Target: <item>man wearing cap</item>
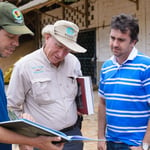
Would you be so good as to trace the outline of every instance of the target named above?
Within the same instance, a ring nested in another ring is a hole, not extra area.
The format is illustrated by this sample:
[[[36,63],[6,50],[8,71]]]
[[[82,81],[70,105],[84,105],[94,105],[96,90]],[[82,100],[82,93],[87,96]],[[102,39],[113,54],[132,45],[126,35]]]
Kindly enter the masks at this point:
[[[77,93],[77,87],[78,89],[76,78],[82,75],[80,62],[72,53],[83,53],[87,50],[76,43],[79,30],[78,26],[71,22],[63,20],[58,20],[54,25],[50,25],[46,26],[42,31],[42,33],[45,38],[45,42],[42,48],[31,53],[27,55],[21,59],[15,64],[13,72],[11,77],[7,95],[8,97],[8,106],[15,111],[18,116],[22,113],[26,113],[31,115],[35,120],[37,122],[47,127],[62,131],[63,132],[68,135],[81,135],[80,126],[77,122],[78,118],[77,110],[75,100]],[[63,150],[82,150],[84,145],[80,142],[71,142],[65,144]]]
[[[33,35],[33,33],[25,26],[23,16],[21,12],[20,12],[18,8],[10,3],[6,2],[0,2],[0,57],[7,57],[11,55],[19,44],[19,36],[23,34],[29,34]],[[34,138],[30,138],[16,133],[8,130],[4,128],[0,127],[0,150],[11,150],[12,148],[10,143],[15,144],[27,144],[36,147],[40,148],[42,150],[61,150],[63,146],[63,144],[58,147],[50,142],[55,141],[59,141],[62,139],[58,138],[46,137],[42,136]],[[0,71],[0,122],[9,120],[7,108],[7,102],[4,88],[3,75],[1,69]]]

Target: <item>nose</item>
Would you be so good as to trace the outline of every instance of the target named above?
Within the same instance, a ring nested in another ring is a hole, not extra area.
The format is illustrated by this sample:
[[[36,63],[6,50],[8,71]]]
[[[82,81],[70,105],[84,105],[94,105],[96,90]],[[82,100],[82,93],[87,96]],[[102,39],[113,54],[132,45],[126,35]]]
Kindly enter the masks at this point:
[[[120,44],[119,43],[117,39],[116,38],[113,42],[113,46],[116,47]]]
[[[12,42],[12,45],[17,47],[18,45],[19,47],[19,37],[18,36],[14,38]]]
[[[64,56],[64,49],[61,49],[58,53],[58,55],[60,58]]]
[[[58,53],[59,58],[65,57],[68,53],[68,49],[67,51],[66,48],[61,48]]]

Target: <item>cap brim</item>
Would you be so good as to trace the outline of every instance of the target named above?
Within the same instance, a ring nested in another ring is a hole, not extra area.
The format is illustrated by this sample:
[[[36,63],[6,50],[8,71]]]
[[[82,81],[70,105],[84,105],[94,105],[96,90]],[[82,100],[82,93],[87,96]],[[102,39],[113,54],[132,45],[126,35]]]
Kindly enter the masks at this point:
[[[85,53],[87,50],[75,42],[71,40],[69,40],[60,36],[56,35],[53,35],[57,40],[68,48],[72,51],[78,53]]]
[[[67,47],[69,50],[70,48],[70,51],[77,53],[85,53],[87,50],[75,42],[75,41],[67,39],[66,38],[59,35],[54,34],[54,27],[52,24],[51,27],[50,25],[48,29],[50,34],[54,37],[61,43]]]
[[[29,28],[24,25],[20,26],[3,26],[4,29],[8,32],[12,34],[18,35],[22,35],[27,34],[34,35],[34,34]]]

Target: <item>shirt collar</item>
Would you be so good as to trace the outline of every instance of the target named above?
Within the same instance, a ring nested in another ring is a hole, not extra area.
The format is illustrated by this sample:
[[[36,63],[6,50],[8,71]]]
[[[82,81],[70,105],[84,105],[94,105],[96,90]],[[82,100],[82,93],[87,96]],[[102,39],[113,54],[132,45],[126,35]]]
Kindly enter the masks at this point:
[[[130,53],[128,57],[123,63],[123,64],[129,60],[133,60],[137,55],[138,52],[136,48],[134,47]],[[118,64],[117,60],[116,62],[116,57],[113,55],[110,59],[112,60],[114,64],[116,64],[120,66],[120,64]]]

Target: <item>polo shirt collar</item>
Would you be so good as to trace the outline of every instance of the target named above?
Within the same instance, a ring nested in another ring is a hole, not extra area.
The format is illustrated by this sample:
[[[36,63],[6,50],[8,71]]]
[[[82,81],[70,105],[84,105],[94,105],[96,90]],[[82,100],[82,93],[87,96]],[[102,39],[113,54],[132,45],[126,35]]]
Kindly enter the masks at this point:
[[[129,60],[133,60],[137,55],[138,52],[136,48],[134,47],[130,53],[128,57],[122,64],[123,64]],[[117,60],[116,62],[116,57],[114,55],[109,59],[111,59],[113,63],[119,65],[120,66],[120,64],[118,64]]]

